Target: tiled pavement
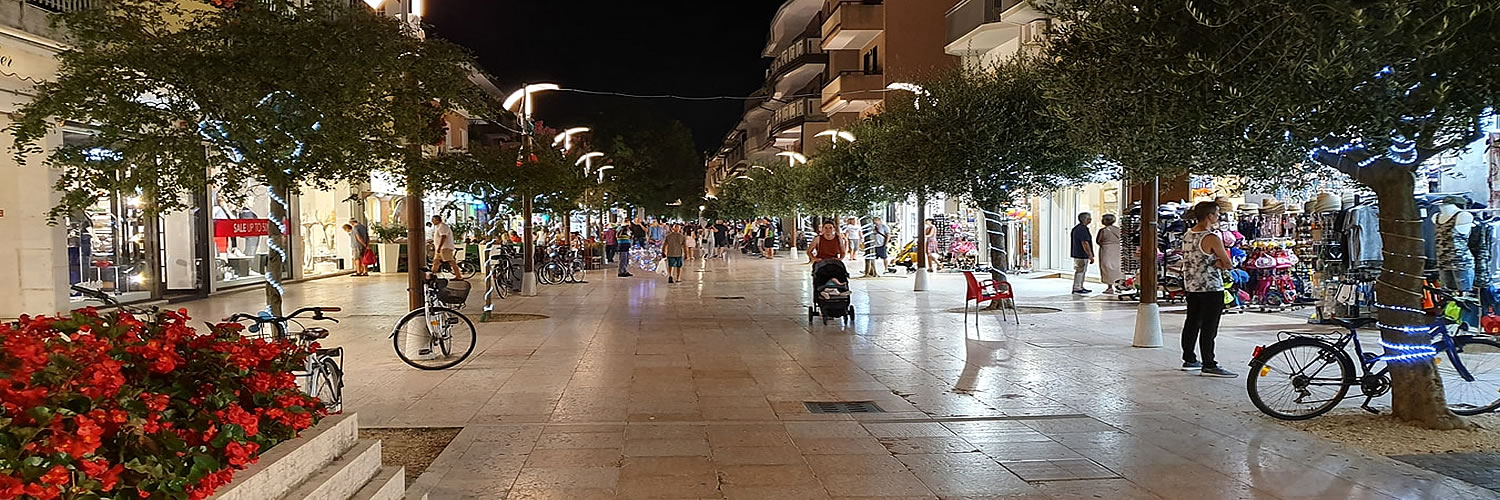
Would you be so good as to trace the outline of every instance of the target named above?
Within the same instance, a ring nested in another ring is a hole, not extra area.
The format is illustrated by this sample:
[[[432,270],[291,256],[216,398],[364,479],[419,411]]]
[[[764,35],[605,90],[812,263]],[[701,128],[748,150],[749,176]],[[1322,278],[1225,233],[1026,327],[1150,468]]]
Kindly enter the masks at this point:
[[[1057,307],[1063,312],[1025,314],[1020,327],[986,315],[981,336],[965,335],[959,313],[964,285],[960,275],[936,275],[928,292],[913,294],[909,278],[855,280],[854,304],[861,313],[853,327],[807,323],[808,266],[791,260],[733,259],[688,268],[688,282],[672,285],[645,273],[623,279],[593,271],[590,284],[543,286],[539,297],[505,299],[501,311],[547,314],[547,321],[480,324],[480,344],[467,364],[441,373],[413,370],[398,362],[385,335],[404,309],[404,277],[335,278],[291,286],[287,306],[338,305],[346,308],[330,342],[347,347],[346,408],[370,426],[464,426],[463,430],[412,489],[436,499],[561,498],[824,498],[828,497],[1198,499],[1463,499],[1500,497],[1491,491],[1395,461],[1329,443],[1261,417],[1245,399],[1244,381],[1203,378],[1175,370],[1181,352],[1172,346],[1183,315],[1166,313],[1167,349],[1131,349],[1134,306],[1098,298],[1073,298],[1065,280],[1017,279],[1021,305]],[[1226,317],[1218,352],[1225,367],[1242,367],[1254,345],[1272,339],[1277,328],[1304,328],[1284,315],[1249,314]],[[187,304],[193,315],[208,318],[258,307],[259,292],[245,292]],[[874,400],[885,414],[809,414],[804,401]],[[478,313],[478,291],[468,310]]]

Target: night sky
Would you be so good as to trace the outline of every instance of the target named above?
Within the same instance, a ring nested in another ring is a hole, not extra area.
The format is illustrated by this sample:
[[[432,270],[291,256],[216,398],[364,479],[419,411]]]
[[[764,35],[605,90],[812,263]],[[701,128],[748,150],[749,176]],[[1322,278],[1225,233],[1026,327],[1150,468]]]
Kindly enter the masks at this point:
[[[641,94],[670,94],[690,96],[728,95],[747,96],[762,85],[768,61],[760,56],[768,35],[770,20],[783,0],[585,0],[563,1],[535,0],[426,0],[428,33],[469,48],[503,91],[518,88],[524,82],[552,82],[568,88]],[[693,130],[700,152],[714,149],[743,113],[743,101],[688,102],[671,100],[646,100],[564,93],[545,93],[537,99],[537,117],[551,127],[587,126],[598,113],[647,113],[655,118],[678,119]]]

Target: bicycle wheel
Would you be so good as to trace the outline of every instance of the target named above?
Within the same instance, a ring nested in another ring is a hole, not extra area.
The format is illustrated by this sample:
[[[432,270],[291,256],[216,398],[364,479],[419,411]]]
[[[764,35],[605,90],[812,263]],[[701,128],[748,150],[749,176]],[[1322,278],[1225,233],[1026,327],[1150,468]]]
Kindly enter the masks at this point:
[[[548,267],[551,264],[543,264],[535,268],[536,281],[540,284],[548,285],[552,284],[550,272],[549,274]]]
[[[502,269],[494,272],[490,278],[490,285],[497,296],[502,299],[506,298],[510,292],[510,287],[506,279],[508,270]]]
[[[547,277],[550,284],[562,284],[565,278],[565,273],[561,265],[555,262],[551,262],[543,270]]]
[[[477,341],[477,331],[472,321],[460,312],[446,307],[432,307],[430,317],[421,309],[413,310],[399,321],[392,343],[398,356],[403,362],[416,368],[427,370],[440,370],[454,366],[465,360],[472,352]]]
[[[334,360],[329,358],[324,358],[319,363],[319,369],[313,376],[314,391],[313,395],[321,400],[330,414],[342,412],[342,397],[343,377],[342,370]]]
[[[1488,339],[1471,337],[1454,337],[1456,355],[1441,352],[1437,364],[1437,370],[1442,380],[1448,408],[1456,414],[1467,416],[1491,412],[1500,406],[1500,342]],[[1467,380],[1459,372],[1460,367],[1467,372],[1472,380]]]
[[[1327,412],[1339,404],[1355,382],[1353,361],[1344,353],[1325,342],[1307,338],[1293,338],[1268,346],[1259,358],[1251,363],[1251,370],[1247,378],[1247,393],[1253,404],[1263,413],[1284,420],[1302,420],[1312,418]]]

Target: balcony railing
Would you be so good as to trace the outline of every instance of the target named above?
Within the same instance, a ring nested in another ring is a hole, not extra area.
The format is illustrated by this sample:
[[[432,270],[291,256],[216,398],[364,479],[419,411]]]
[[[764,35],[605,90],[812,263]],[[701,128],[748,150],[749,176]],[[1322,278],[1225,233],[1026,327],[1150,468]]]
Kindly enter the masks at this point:
[[[771,122],[772,126],[768,130],[769,136],[775,136],[779,132],[790,126],[811,121],[827,121],[826,116],[822,113],[821,104],[821,99],[812,97],[800,98],[778,109],[773,115]]]
[[[862,48],[884,30],[885,18],[882,2],[866,0],[844,0],[835,3],[830,1],[831,10],[825,10],[826,16],[821,28],[823,40],[822,49],[827,50],[854,50]]]
[[[777,78],[799,65],[820,60],[826,62],[826,56],[821,47],[821,39],[815,38],[805,38],[797,41],[779,54],[773,61],[769,73],[769,79]]]
[[[947,42],[951,43],[967,35],[982,25],[1001,21],[1001,14],[1027,0],[963,0],[947,13]]]
[[[54,13],[66,13],[88,9],[96,4],[99,0],[26,0],[25,3]]]

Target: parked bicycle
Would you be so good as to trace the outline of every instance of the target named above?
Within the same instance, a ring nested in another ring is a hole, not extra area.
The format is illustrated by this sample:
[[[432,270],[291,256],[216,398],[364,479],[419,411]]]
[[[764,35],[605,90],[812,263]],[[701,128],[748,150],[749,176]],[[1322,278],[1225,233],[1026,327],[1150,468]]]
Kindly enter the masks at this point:
[[[291,341],[304,349],[316,342],[326,339],[330,333],[326,328],[304,326],[300,320],[339,322],[336,318],[328,317],[324,313],[341,312],[340,307],[306,307],[284,316],[273,316],[267,311],[255,315],[238,313],[226,318],[224,322],[239,323],[249,322],[246,331],[252,336]],[[344,386],[343,358],[344,352],[342,347],[325,348],[321,347],[310,353],[306,360],[304,370],[292,373],[299,379],[299,386],[304,392],[321,400],[330,414],[342,411],[342,390]]]
[[[1432,326],[1436,341],[1432,344],[1433,354],[1405,352],[1399,347],[1386,356],[1364,350],[1357,331],[1376,322],[1373,318],[1332,320],[1348,332],[1323,334],[1280,331],[1276,344],[1256,347],[1247,379],[1247,392],[1253,404],[1264,413],[1283,420],[1305,420],[1327,413],[1347,397],[1366,396],[1361,408],[1374,413],[1380,412],[1370,406],[1370,401],[1390,391],[1389,362],[1406,361],[1400,356],[1408,356],[1412,359],[1431,359],[1441,377],[1449,409],[1459,415],[1474,415],[1495,411],[1500,405],[1500,343],[1486,336],[1472,335],[1460,325],[1453,334],[1448,330],[1457,324],[1440,315]],[[1440,290],[1428,289],[1448,302],[1473,300],[1455,298]],[[1359,387],[1360,394],[1347,396],[1351,387]],[[1351,359],[1346,348],[1352,345],[1356,356]],[[1377,372],[1373,369],[1379,363],[1388,363]],[[1359,375],[1355,373],[1355,359],[1359,360]]]
[[[426,370],[439,370],[449,368],[462,362],[471,354],[477,341],[477,331],[471,319],[450,305],[466,302],[470,289],[468,282],[439,278],[428,269],[422,269],[424,276],[423,306],[411,311],[399,320],[390,334],[396,354],[404,362],[413,367]]]
[[[485,282],[487,287],[486,299],[493,297],[506,298],[509,294],[520,290],[522,271],[522,265],[519,254],[509,246],[491,246],[490,251],[490,256],[488,260],[488,269]]]
[[[579,277],[583,270],[583,262],[580,253],[572,248],[561,246],[553,246],[537,252],[536,269],[537,279],[540,284],[578,283],[583,282]]]

